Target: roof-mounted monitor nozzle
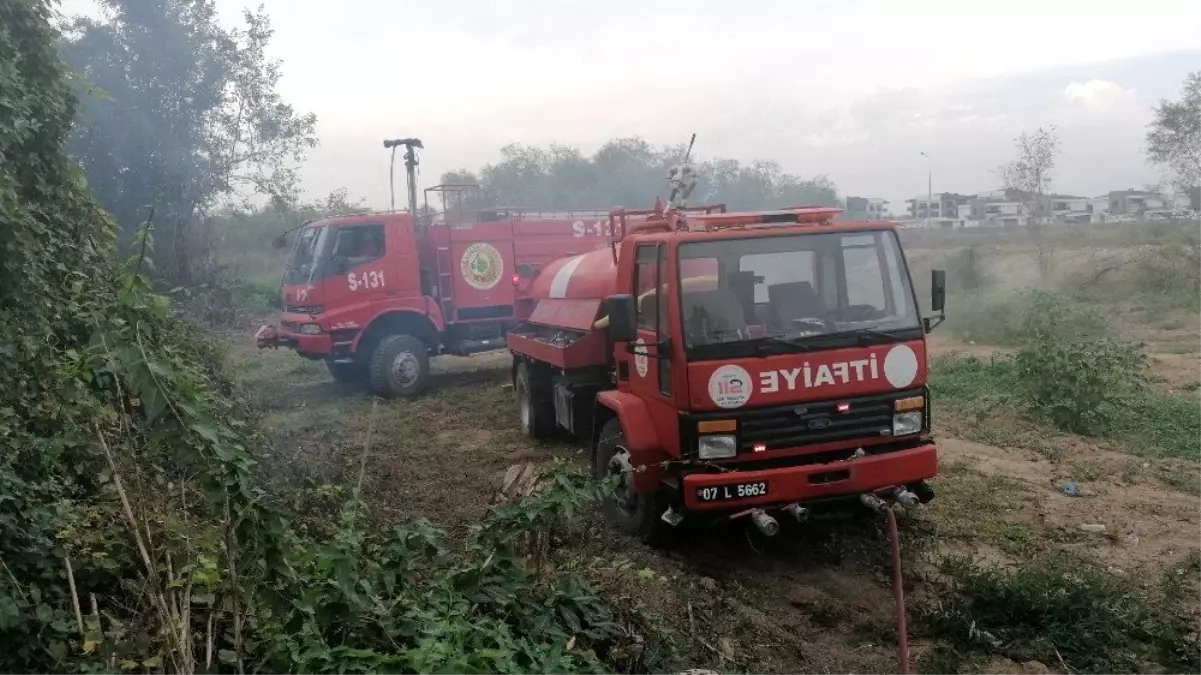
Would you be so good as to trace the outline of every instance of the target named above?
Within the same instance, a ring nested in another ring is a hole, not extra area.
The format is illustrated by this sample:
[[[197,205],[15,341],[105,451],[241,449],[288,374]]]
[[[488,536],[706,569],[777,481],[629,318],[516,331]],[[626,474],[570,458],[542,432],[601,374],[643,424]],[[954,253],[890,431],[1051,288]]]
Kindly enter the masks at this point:
[[[670,168],[667,174],[667,178],[671,187],[667,208],[673,210],[685,207],[687,199],[696,186],[698,178],[696,170],[689,162],[690,155],[697,135],[693,133],[682,162]]]
[[[394,165],[396,149],[402,146],[406,148],[404,156],[408,186],[409,210],[412,217],[416,219],[417,215],[416,176],[416,168],[419,163],[416,154],[416,150],[425,148],[419,138],[404,138],[402,139],[385,139],[383,143],[384,149],[391,149],[390,180],[390,210],[395,211],[394,178]]]

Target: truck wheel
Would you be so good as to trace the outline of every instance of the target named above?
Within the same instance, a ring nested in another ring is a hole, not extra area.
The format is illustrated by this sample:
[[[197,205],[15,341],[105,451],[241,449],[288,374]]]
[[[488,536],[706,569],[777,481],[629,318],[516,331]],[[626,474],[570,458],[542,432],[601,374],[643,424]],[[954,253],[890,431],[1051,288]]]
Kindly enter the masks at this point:
[[[546,385],[540,386],[531,381],[530,369],[527,363],[521,363],[517,369],[514,385],[522,434],[533,439],[544,438],[553,434],[556,424],[554,416],[553,402],[549,398]]]
[[[368,376],[370,387],[376,395],[388,398],[417,396],[428,386],[430,376],[430,361],[427,347],[421,340],[409,335],[391,335],[382,339],[372,353],[368,368]]]
[[[603,501],[602,508],[607,518],[623,532],[636,536],[645,543],[652,546],[664,543],[667,527],[660,519],[666,507],[662,493],[641,494],[633,492],[633,478],[630,472],[630,461],[626,438],[619,420],[615,418],[608,421],[602,429],[601,436],[594,458],[594,475],[599,479],[617,474],[621,475],[620,482],[614,493]]]
[[[326,360],[325,363],[330,374],[336,382],[347,384],[360,382],[366,377],[366,368],[358,363],[340,363]]]

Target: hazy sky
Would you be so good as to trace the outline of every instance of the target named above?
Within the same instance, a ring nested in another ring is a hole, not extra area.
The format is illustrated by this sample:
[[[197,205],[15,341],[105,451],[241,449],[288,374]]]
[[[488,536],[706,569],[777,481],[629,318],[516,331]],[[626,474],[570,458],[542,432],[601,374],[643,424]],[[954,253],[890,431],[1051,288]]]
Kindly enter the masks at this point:
[[[381,146],[383,137],[418,136],[425,142],[422,184],[432,185],[441,171],[493,161],[506,142],[567,143],[589,151],[613,136],[641,135],[655,144],[680,143],[696,131],[699,157],[772,158],[794,173],[830,175],[843,195],[884,196],[900,211],[903,199],[926,191],[927,167],[933,168],[934,191],[973,192],[994,187],[993,169],[1010,158],[1013,136],[1043,124],[1059,125],[1064,149],[1055,186],[1059,191],[1091,195],[1157,180],[1141,153],[1150,106],[1163,96],[1176,97],[1186,72],[1201,68],[1201,0],[952,2],[935,0],[808,2],[801,0],[579,1],[563,0],[262,0],[276,29],[271,52],[284,61],[283,94],[301,110],[318,114],[321,144],[304,167],[304,187],[316,197],[343,185],[375,206],[386,206],[388,156]],[[247,0],[215,0],[225,20],[236,21]],[[67,0],[64,11],[85,7],[90,0]]]

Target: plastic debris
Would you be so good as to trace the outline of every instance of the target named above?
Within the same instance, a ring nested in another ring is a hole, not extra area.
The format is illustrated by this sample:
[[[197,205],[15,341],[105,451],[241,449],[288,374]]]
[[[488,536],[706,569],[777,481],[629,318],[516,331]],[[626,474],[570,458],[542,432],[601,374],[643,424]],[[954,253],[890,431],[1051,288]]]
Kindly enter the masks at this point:
[[[1063,488],[1063,493],[1070,497],[1079,497],[1080,495],[1079,491],[1075,483],[1070,480]]]

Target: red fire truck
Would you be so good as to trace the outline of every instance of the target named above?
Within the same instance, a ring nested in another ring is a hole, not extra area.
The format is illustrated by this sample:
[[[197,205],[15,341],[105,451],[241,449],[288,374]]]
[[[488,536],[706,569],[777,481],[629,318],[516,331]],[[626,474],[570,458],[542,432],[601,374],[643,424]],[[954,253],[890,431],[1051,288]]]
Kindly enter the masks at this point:
[[[582,253],[606,246],[607,211],[536,211],[523,209],[447,210],[445,204],[472,202],[462,195],[476,191],[475,185],[430,187],[425,203],[432,192],[442,193],[444,213],[429,225],[417,221],[407,212],[367,213],[306,223],[298,232],[282,283],[284,310],[277,326],[262,326],[255,337],[259,347],[291,347],[302,357],[324,361],[333,377],[340,381],[366,380],[374,392],[382,396],[413,396],[428,386],[430,357],[439,353],[465,355],[504,347],[504,333],[529,312],[528,281],[542,265],[563,256]]]
[[[521,428],[534,438],[562,431],[591,439],[593,469],[598,476],[616,475],[621,487],[605,504],[606,514],[619,528],[650,541],[691,513],[746,517],[768,536],[778,531],[780,515],[803,521],[812,509],[847,499],[876,507],[886,498],[912,505],[934,498],[928,480],[937,473],[937,451],[931,436],[925,336],[941,319],[946,285],[941,270],[933,273],[932,315],[923,320],[894,224],[883,222],[834,222],[838,208],[801,207],[769,212],[727,213],[722,210],[657,209],[643,212],[611,212],[609,247],[555,261],[543,267],[531,282],[532,313],[508,335]]]

